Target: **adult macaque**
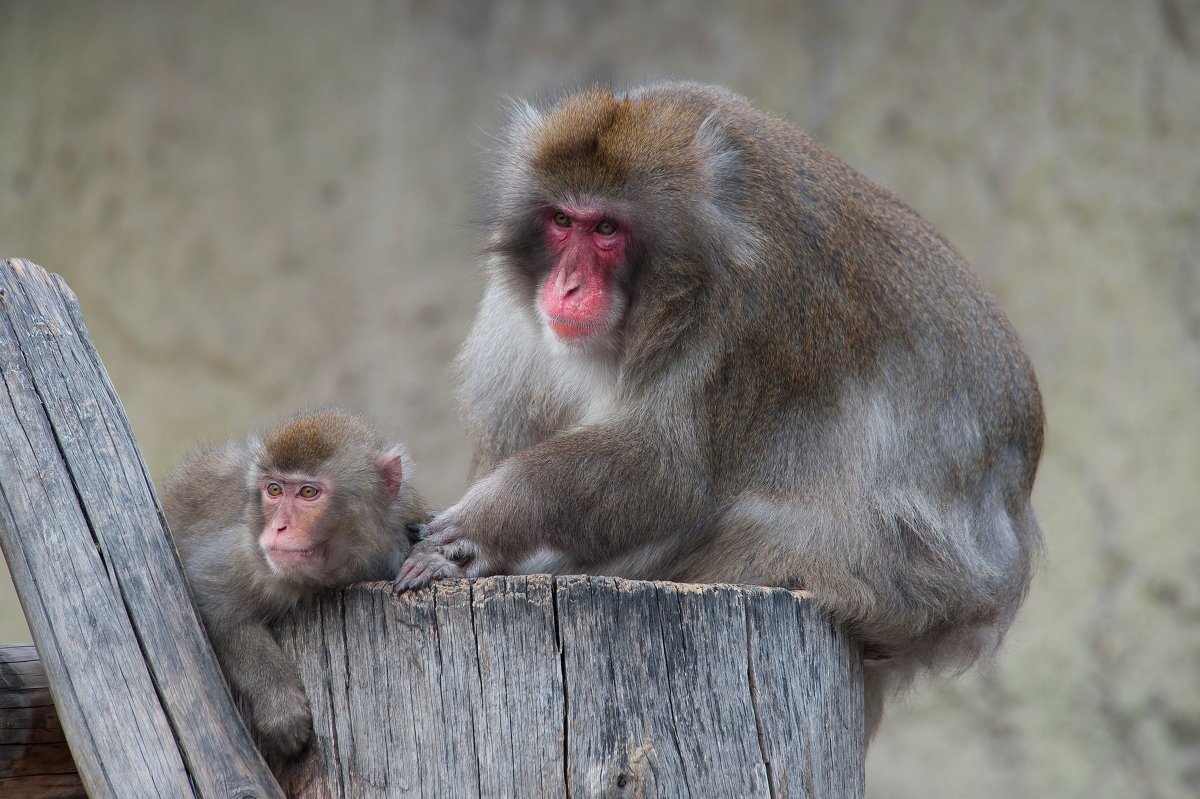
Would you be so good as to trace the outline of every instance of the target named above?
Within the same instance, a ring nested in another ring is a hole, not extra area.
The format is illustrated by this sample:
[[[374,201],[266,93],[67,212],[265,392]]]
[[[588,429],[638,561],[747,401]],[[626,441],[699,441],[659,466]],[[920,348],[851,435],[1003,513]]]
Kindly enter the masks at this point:
[[[395,580],[403,589],[446,576],[540,571],[803,588],[863,640],[867,657],[868,729],[874,731],[885,695],[923,667],[963,666],[998,646],[1026,592],[1041,535],[1029,499],[1043,442],[1043,411],[1033,371],[1009,323],[954,249],[919,215],[791,126],[721,89],[668,83],[619,94],[592,88],[544,109],[518,108],[497,158],[488,243],[488,288],[459,360],[463,414],[475,444],[474,483],[458,503],[437,516]]]
[[[311,734],[311,714],[300,679],[269,631],[266,624],[308,594],[364,580],[393,578],[411,545],[406,526],[424,521],[428,513],[406,477],[410,464],[402,446],[385,448],[365,421],[340,409],[324,409],[294,417],[272,432],[192,455],[169,477],[162,492],[162,504],[197,605],[231,687],[244,704],[264,754],[274,766],[303,749]]]

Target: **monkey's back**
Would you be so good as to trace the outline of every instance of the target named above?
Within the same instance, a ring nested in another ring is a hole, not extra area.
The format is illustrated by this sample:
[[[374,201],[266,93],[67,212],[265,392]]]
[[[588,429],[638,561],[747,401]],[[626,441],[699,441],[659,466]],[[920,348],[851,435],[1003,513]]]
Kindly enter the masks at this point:
[[[656,287],[639,298],[642,326],[632,325],[627,348],[652,364],[647,373],[677,357],[668,344],[687,340],[689,328],[722,329],[724,348],[710,363],[710,401],[724,407],[736,395],[761,418],[764,428],[755,438],[769,437],[773,420],[806,413],[818,429],[847,393],[868,386],[887,395],[912,426],[911,452],[920,460],[923,439],[957,450],[964,470],[986,468],[1005,450],[1016,450],[1024,465],[1014,477],[1014,493],[1030,491],[1043,440],[1043,411],[1033,369],[1011,325],[955,248],[909,205],[865,177],[788,122],[758,110],[743,99],[719,88],[672,82],[631,92],[632,106],[616,98],[586,94],[544,121],[538,160],[569,159],[587,179],[567,177],[570,191],[586,192],[601,184],[653,209],[683,197],[706,209],[710,226],[720,232],[744,227],[731,248],[663,236],[654,242],[674,255],[661,286],[652,270],[639,278]],[[959,443],[941,420],[948,413],[976,416],[979,434]],[[721,459],[736,441],[712,441]],[[678,261],[690,260],[699,268],[690,271]],[[638,375],[637,362],[625,374]],[[744,401],[756,391],[757,403]]]
[[[740,310],[708,386],[707,403],[714,409],[742,405],[746,416],[712,429],[711,453],[727,479],[731,528],[745,533],[744,520],[757,514],[774,524],[799,526],[795,544],[863,552],[860,568],[876,571],[874,593],[908,609],[889,623],[876,606],[864,612],[880,639],[904,640],[919,632],[966,660],[998,638],[1025,594],[1041,537],[1029,498],[1043,443],[1043,408],[1032,366],[1008,320],[957,251],[918,213],[787,123],[760,112],[736,98],[717,98],[711,120],[725,129],[743,181],[730,195],[755,231],[755,257],[714,277],[722,289],[707,296],[714,320],[725,306]],[[798,583],[857,582],[850,574],[819,574],[800,556],[794,566]],[[984,625],[976,642],[960,635],[963,623]],[[666,90],[711,96],[707,89],[671,87]],[[890,558],[907,564],[899,573],[887,563]]]

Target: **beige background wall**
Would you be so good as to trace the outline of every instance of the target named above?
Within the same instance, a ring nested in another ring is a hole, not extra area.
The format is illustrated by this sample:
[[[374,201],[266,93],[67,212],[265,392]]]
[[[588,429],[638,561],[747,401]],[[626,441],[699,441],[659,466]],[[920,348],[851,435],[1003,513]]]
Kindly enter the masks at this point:
[[[197,442],[222,440],[306,405],[335,400],[368,412],[415,451],[421,485],[438,504],[449,504],[464,487],[467,447],[455,427],[446,368],[480,294],[470,202],[503,97],[536,94],[597,79],[623,82],[682,77],[725,84],[808,129],[858,168],[909,200],[955,241],[999,297],[1028,344],[1046,393],[1050,435],[1035,498],[1049,546],[1032,594],[998,664],[982,673],[929,685],[890,716],[870,758],[872,797],[1192,797],[1200,795],[1200,251],[1200,6],[1195,2],[787,2],[364,2],[32,2],[0,1],[0,256],[23,256],[64,275],[74,290],[155,474],[161,475]],[[0,600],[0,641],[28,640],[19,609],[10,595]]]

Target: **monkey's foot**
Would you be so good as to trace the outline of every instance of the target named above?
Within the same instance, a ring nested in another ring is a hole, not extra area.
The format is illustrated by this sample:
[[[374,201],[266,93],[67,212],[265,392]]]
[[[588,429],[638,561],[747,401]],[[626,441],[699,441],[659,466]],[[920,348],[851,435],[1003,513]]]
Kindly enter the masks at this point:
[[[434,580],[438,578],[467,576],[466,566],[474,559],[473,549],[461,541],[438,545],[427,539],[414,546],[393,582],[395,590],[402,591],[424,587]]]

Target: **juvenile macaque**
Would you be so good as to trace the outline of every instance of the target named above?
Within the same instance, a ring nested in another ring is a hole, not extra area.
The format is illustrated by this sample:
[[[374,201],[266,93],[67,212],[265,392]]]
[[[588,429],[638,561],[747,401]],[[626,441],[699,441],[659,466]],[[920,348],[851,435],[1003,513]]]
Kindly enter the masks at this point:
[[[458,361],[463,417],[475,443],[474,482],[460,501],[436,517],[396,578],[398,588],[418,587],[438,577],[540,571],[803,588],[861,639],[873,667],[867,670],[868,729],[874,730],[885,694],[923,667],[963,667],[996,647],[1025,596],[1041,535],[1029,501],[1043,441],[1043,412],[1034,374],[1010,324],[955,250],[919,215],[793,127],[719,88],[667,83],[618,94],[597,88],[567,97],[547,108],[519,107],[502,141],[490,197],[486,295]]]
[[[266,626],[305,595],[359,581],[393,578],[411,545],[407,526],[425,521],[428,512],[406,478],[410,463],[402,446],[384,447],[368,423],[342,410],[324,409],[296,416],[273,431],[192,455],[169,477],[161,494],[162,504],[197,605],[231,687],[247,709],[261,749],[274,765],[302,750],[311,735],[311,714],[300,679]]]

